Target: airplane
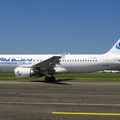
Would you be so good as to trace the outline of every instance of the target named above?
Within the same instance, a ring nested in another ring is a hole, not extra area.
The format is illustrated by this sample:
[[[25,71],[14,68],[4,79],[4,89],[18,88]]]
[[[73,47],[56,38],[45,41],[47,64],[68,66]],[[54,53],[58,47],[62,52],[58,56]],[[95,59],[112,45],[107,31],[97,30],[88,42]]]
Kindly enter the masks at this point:
[[[120,73],[120,70],[102,70],[104,71],[100,71],[98,72],[107,73]]]
[[[58,73],[75,72],[95,72],[105,70],[110,70],[119,68],[120,70],[120,38],[113,47],[107,52],[103,54],[63,54],[65,55],[59,54],[48,54],[24,55],[0,55],[0,71],[3,72],[14,72],[17,78],[32,77],[34,76],[37,77],[45,76],[45,81],[48,82],[53,82],[57,79],[54,76],[54,74]]]

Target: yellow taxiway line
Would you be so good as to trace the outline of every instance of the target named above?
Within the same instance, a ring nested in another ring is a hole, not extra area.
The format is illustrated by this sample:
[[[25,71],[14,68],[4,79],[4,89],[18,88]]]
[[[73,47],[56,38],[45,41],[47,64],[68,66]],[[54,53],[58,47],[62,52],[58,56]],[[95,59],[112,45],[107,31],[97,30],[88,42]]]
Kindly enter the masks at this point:
[[[52,112],[53,115],[84,115],[88,116],[86,115],[93,116],[120,116],[120,113],[104,113],[90,112]]]

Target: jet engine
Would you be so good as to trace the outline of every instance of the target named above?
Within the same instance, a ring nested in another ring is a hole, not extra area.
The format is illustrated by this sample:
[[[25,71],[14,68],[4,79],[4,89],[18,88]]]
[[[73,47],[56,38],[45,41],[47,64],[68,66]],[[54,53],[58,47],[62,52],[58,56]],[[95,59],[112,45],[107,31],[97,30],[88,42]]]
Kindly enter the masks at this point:
[[[57,73],[63,73],[67,72],[67,69],[66,69],[62,67],[55,67],[54,69],[56,74]]]
[[[34,76],[35,73],[32,68],[24,68],[20,67],[22,68],[19,67],[14,70],[16,77],[21,78],[27,77],[31,77]]]

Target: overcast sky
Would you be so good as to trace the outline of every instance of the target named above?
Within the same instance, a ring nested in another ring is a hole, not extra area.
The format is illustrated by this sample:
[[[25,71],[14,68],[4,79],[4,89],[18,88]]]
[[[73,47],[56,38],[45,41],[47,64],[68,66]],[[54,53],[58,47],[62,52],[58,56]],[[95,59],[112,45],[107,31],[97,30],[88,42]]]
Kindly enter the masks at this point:
[[[120,0],[0,0],[0,54],[28,54],[32,53],[33,54],[58,53],[62,54],[66,52],[75,53],[103,53],[110,49],[113,45],[120,37]]]

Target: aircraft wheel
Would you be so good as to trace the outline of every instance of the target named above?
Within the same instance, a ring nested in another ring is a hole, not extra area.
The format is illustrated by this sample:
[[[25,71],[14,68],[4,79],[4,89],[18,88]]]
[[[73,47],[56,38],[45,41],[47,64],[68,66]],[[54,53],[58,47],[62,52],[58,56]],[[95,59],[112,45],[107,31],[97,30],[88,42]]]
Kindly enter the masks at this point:
[[[53,77],[49,77],[51,78],[51,82],[55,82],[55,80],[56,80],[54,76],[51,76]]]
[[[50,77],[48,76],[46,77],[45,78],[45,82],[49,82],[50,81]]]
[[[48,76],[46,77],[45,78],[45,82],[55,82],[55,77],[54,76],[50,77]]]

